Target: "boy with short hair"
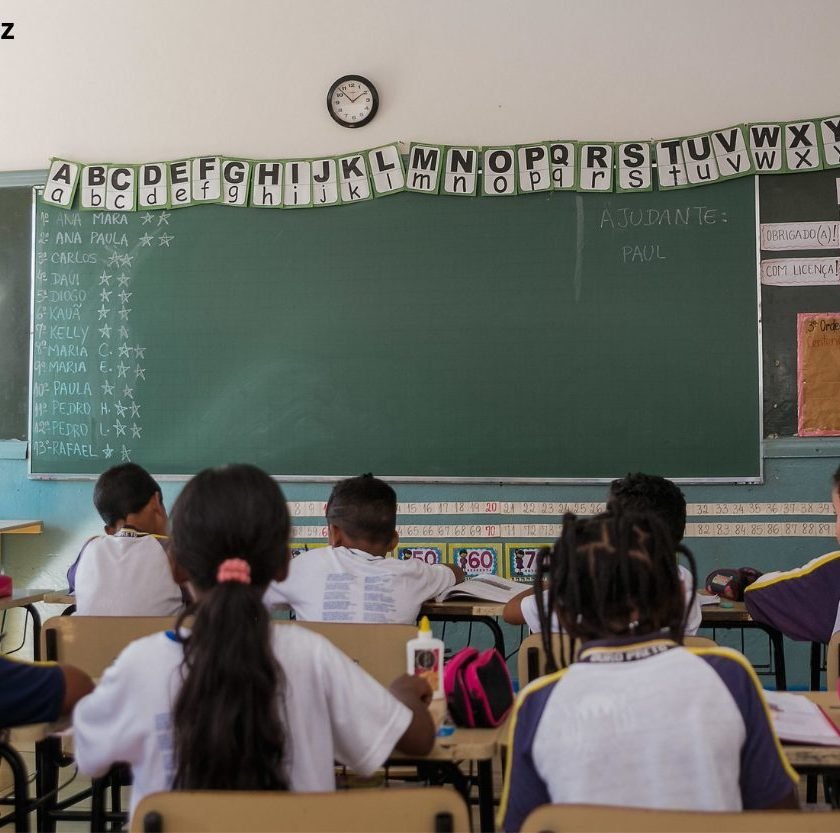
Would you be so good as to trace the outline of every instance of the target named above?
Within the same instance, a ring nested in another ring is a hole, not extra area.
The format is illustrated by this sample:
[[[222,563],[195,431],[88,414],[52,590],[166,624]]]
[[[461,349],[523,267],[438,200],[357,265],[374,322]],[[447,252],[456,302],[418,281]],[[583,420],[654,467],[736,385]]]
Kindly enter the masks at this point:
[[[159,485],[142,467],[134,463],[126,463],[108,469],[98,478],[94,491],[94,504],[105,524],[105,535],[90,538],[67,573],[71,593],[75,591],[77,613],[84,615],[166,616],[180,614],[187,598],[182,591],[183,584],[167,551],[167,517]]]
[[[632,473],[611,482],[606,508],[608,512],[621,513],[633,512],[644,513],[653,513],[666,525],[675,546],[681,542],[685,532],[686,516],[686,502],[683,493],[672,481],[660,476],[641,473]],[[503,615],[506,622],[513,624],[527,624],[534,633],[540,630],[536,601],[532,590],[524,592],[507,603]],[[695,635],[701,624],[702,614],[693,586],[691,572],[682,565],[677,565],[685,594],[685,602],[688,612],[684,636]]]
[[[271,582],[263,600],[269,608],[279,604],[289,604],[301,621],[322,621],[415,624],[422,603],[464,579],[463,570],[453,565],[429,565],[417,560],[402,561],[384,556],[396,547],[400,538],[396,530],[396,494],[388,484],[369,474],[340,481],[330,495],[326,512],[329,546],[303,552],[291,561],[287,578],[282,582]]]

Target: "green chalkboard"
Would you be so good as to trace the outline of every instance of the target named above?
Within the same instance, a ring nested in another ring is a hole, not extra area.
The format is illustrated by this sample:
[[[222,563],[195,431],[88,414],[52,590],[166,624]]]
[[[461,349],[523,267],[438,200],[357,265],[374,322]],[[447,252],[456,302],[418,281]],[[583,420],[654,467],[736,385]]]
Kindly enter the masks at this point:
[[[30,284],[31,242],[31,187],[0,188],[0,439],[25,439],[27,432],[27,400],[28,378]]]
[[[764,430],[767,437],[791,436],[797,434],[797,353],[796,320],[799,312],[840,312],[840,285],[836,282],[822,286],[782,286],[762,285],[763,366],[764,384]],[[793,223],[825,221],[827,229],[840,218],[838,180],[840,173],[836,169],[816,172],[764,177],[759,178],[759,214],[761,223]],[[840,241],[828,239],[825,245],[817,245],[818,239],[813,248],[778,251],[761,250],[761,262],[783,258],[840,258]]]
[[[226,461],[252,461],[279,475],[317,477],[371,472],[395,478],[598,479],[641,468],[683,478],[755,478],[761,473],[754,181],[739,180],[690,191],[623,195],[548,194],[506,198],[459,198],[401,194],[339,209],[273,210],[204,206],[164,212],[116,215],[77,212],[37,205],[32,448],[32,473],[94,473],[130,457],[157,473],[185,474]]]

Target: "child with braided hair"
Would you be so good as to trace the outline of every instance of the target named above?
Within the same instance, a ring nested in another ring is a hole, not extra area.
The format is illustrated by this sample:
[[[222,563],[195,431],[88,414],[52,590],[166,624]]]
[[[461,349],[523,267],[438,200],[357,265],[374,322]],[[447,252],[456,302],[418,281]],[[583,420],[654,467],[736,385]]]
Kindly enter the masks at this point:
[[[322,791],[334,789],[334,762],[338,760],[361,774],[369,774],[384,762],[395,747],[412,755],[426,754],[434,742],[434,725],[427,708],[432,693],[423,679],[402,675],[387,691],[323,637],[298,625],[273,626],[261,598],[270,580],[283,578],[288,570],[290,517],[282,491],[268,475],[253,466],[238,465],[202,471],[187,484],[175,502],[170,517],[172,550],[176,563],[188,575],[198,602],[179,617],[175,630],[141,639],[128,646],[105,674],[93,694],[81,702],[74,715],[75,753],[80,772],[101,776],[115,761],[130,763],[134,777],[131,811],[147,792],[171,789],[217,789]],[[191,628],[183,628],[184,617],[194,612]]]
[[[587,520],[566,514],[561,535],[552,548],[542,552],[534,584],[548,592],[536,594],[549,668],[556,668],[549,625],[554,615],[572,640],[583,644],[572,665],[535,680],[520,693],[511,727],[511,752],[500,810],[503,830],[514,833],[533,809],[546,803],[607,804],[653,808],[722,811],[796,806],[796,777],[777,742],[755,673],[744,657],[730,649],[688,649],[681,646],[684,608],[671,534],[653,514],[603,514]],[[695,571],[693,555],[680,544],[678,549]]]

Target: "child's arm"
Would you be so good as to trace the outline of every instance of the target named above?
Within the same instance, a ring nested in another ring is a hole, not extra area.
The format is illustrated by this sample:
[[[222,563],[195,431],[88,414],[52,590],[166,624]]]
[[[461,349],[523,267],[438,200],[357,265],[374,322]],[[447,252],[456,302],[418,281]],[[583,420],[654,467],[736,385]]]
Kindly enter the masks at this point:
[[[465,574],[462,568],[454,564],[446,564],[442,566],[448,567],[455,575],[455,584],[462,583],[465,579]]]
[[[64,679],[64,695],[61,707],[61,714],[65,715],[70,713],[77,702],[92,691],[94,687],[93,682],[86,672],[71,665],[62,665],[61,668]]]
[[[503,618],[506,623],[516,625],[521,625],[526,623],[522,610],[522,603],[525,598],[534,595],[534,588],[529,588],[516,596],[505,604],[503,612]]]
[[[432,691],[427,681],[422,678],[404,674],[394,680],[389,688],[392,695],[412,711],[412,721],[396,744],[397,749],[409,755],[427,755],[434,743],[435,731],[434,723],[428,708],[432,695]]]

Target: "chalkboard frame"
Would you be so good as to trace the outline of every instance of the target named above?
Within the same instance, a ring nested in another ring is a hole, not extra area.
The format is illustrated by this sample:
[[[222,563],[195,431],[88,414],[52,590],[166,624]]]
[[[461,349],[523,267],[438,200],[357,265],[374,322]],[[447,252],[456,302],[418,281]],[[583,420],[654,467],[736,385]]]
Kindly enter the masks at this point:
[[[758,437],[758,474],[696,477],[669,476],[674,482],[685,485],[748,485],[763,484],[765,472],[764,435],[763,345],[761,301],[759,187],[758,176],[753,176],[755,268],[757,317],[755,338],[757,355]],[[421,476],[391,475],[383,473],[382,478],[395,483],[514,486],[532,486],[603,485],[611,483],[614,477],[517,477]],[[43,185],[33,185],[32,192],[30,284],[31,288],[29,333],[30,337],[29,364],[29,386],[28,427],[31,431],[33,417],[34,363],[34,330],[37,217],[38,198],[44,191]],[[32,453],[27,454],[28,476],[34,480],[97,480],[97,473],[43,472],[32,472]],[[348,476],[348,474],[334,475],[273,475],[274,480],[285,483],[333,483]],[[189,480],[194,474],[154,474],[158,480],[169,482],[183,482]]]

